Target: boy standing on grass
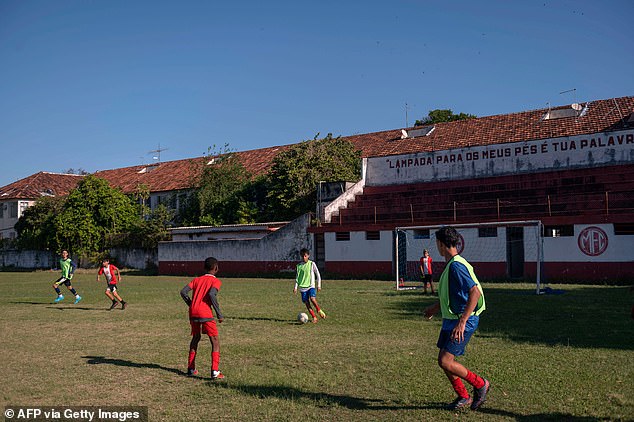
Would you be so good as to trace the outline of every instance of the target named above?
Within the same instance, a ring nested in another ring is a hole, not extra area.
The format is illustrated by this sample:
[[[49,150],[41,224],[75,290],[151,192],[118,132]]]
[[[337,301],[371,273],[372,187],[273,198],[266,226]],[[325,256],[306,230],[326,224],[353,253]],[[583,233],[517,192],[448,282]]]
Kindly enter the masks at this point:
[[[432,281],[432,259],[427,249],[423,249],[423,255],[420,259],[420,269],[423,286],[424,290],[424,294],[427,294],[427,287],[429,286],[431,290],[431,294],[434,295],[434,289]]]
[[[61,276],[52,286],[58,295],[54,302],[57,303],[63,300],[64,298],[59,287],[63,283],[74,296],[75,294],[75,299],[74,304],[77,304],[82,298],[76,291],[72,286],[71,281],[76,267],[70,258],[67,250],[62,250],[61,254],[61,258],[59,262],[61,270]]]
[[[102,265],[99,270],[97,276],[97,282],[100,282],[100,275],[104,273],[107,283],[107,287],[105,291],[106,296],[113,302],[109,309],[110,310],[114,309],[118,304],[117,300],[122,304],[121,310],[126,310],[127,303],[119,296],[117,289],[117,282],[121,280],[121,276],[118,268],[110,263],[108,257],[102,261]]]
[[[456,247],[460,238],[457,232],[453,227],[443,227],[435,233],[438,251],[445,259],[447,263],[438,283],[438,293],[439,301],[424,310],[424,314],[429,320],[440,310],[442,314],[442,326],[437,345],[439,349],[438,364],[444,371],[458,396],[455,401],[448,405],[448,409],[455,410],[469,406],[473,410],[478,409],[485,401],[490,385],[489,381],[480,377],[455,360],[455,357],[463,355],[466,347],[479,322],[479,315],[485,308],[483,291],[471,265],[459,255]],[[474,387],[472,399],[467,391],[461,379],[465,380]]]
[[[294,289],[294,294],[297,294],[298,287],[301,293],[302,301],[305,305],[313,319],[313,323],[317,323],[317,318],[311,306],[311,303],[321,318],[326,318],[326,314],[324,312],[319,306],[316,299],[315,280],[317,283],[317,291],[321,291],[321,279],[319,271],[315,263],[309,260],[310,253],[307,248],[300,249],[300,254],[302,261],[297,266],[296,281]]]
[[[201,338],[201,332],[208,335],[212,346],[211,357],[212,357],[211,376],[212,380],[220,380],[226,377],[219,371],[220,345],[214,312],[219,323],[223,323],[223,317],[217,299],[217,294],[221,286],[221,281],[214,276],[218,271],[218,260],[210,256],[204,261],[205,275],[195,278],[181,290],[180,295],[189,307],[189,315],[192,339],[190,345],[188,364],[188,376],[198,375],[195,364],[198,344]],[[188,296],[192,290],[192,299]]]

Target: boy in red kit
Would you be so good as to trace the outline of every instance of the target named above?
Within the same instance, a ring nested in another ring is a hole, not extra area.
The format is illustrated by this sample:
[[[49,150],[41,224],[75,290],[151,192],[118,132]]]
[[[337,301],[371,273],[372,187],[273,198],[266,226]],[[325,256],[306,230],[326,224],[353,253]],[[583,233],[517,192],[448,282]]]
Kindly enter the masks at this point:
[[[117,289],[117,282],[121,280],[121,276],[117,267],[111,264],[110,263],[108,257],[102,261],[102,265],[99,270],[97,276],[97,282],[100,282],[100,275],[104,273],[107,283],[107,287],[105,291],[106,296],[113,302],[109,310],[114,309],[118,304],[117,300],[122,304],[121,310],[126,310],[127,303],[119,296]]]
[[[424,248],[423,255],[420,259],[420,264],[419,266],[424,289],[424,293],[427,294],[427,287],[429,286],[431,289],[431,294],[434,295],[434,289],[432,281],[432,259],[427,249]]]
[[[189,307],[189,315],[192,338],[190,345],[188,364],[188,375],[193,376],[199,374],[195,367],[195,361],[198,344],[201,338],[201,332],[208,335],[212,346],[212,355],[211,376],[213,380],[220,380],[226,377],[219,371],[220,345],[214,312],[219,323],[223,323],[223,317],[217,299],[217,294],[221,286],[221,281],[214,276],[218,271],[218,262],[214,257],[209,257],[204,262],[206,274],[193,280],[181,290],[180,294]],[[192,299],[188,296],[192,290]]]

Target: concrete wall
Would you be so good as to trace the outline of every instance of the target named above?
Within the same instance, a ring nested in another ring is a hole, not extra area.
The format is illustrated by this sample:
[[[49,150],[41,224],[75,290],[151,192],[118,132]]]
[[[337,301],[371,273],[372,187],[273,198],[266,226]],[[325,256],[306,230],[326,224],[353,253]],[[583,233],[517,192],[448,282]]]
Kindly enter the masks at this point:
[[[59,257],[48,251],[25,251],[10,250],[6,251],[0,251],[0,267],[9,267],[33,269],[47,269],[56,267]]]
[[[590,167],[602,165],[630,164],[634,162],[634,130],[629,130],[511,143],[446,150],[427,153],[420,153],[368,158],[366,180],[366,186],[382,186],[433,181],[456,180],[553,170]],[[421,137],[422,142],[426,139]]]
[[[110,254],[117,267],[122,268],[137,269],[141,270],[154,268],[158,268],[158,254],[157,250],[137,249],[126,249],[114,248],[110,250]]]
[[[613,224],[576,224],[574,228],[574,236],[542,238],[544,262],[543,269],[544,280],[605,281],[634,278],[634,235],[615,235]],[[381,231],[380,240],[366,240],[364,232],[350,232],[350,241],[336,241],[336,233],[325,233],[326,271],[344,276],[359,278],[371,275],[382,277],[393,275],[394,237],[392,231]],[[506,231],[505,227],[498,227],[498,237],[482,238],[478,237],[478,228],[463,228],[458,230],[463,239],[462,245],[459,249],[462,256],[474,265],[478,275],[484,278],[507,278],[507,254]],[[413,231],[408,231],[406,247],[408,273],[415,279],[417,274],[418,263],[423,249],[427,248],[434,262],[433,268],[436,280],[444,266],[444,259],[439,255],[436,247],[432,229],[430,239],[415,238]],[[535,228],[529,226],[524,228],[524,272],[527,278],[534,278],[537,269],[536,264],[538,249],[538,236]]]
[[[312,235],[307,232],[310,216],[306,214],[274,232],[260,239],[246,240],[190,241],[182,241],[160,242],[158,248],[159,274],[185,274],[194,275],[203,273],[203,262],[205,258],[212,256],[220,261],[220,275],[233,275],[284,272],[292,272],[299,261],[299,250],[304,247],[314,251]]]

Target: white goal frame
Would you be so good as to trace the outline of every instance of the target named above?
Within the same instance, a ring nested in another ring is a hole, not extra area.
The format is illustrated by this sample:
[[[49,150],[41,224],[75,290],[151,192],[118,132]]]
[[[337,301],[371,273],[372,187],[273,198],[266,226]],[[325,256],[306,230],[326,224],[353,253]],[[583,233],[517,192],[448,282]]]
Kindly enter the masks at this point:
[[[404,287],[400,285],[399,274],[399,265],[400,261],[399,256],[399,232],[407,233],[407,231],[418,230],[430,230],[430,233],[444,226],[451,226],[457,229],[466,228],[497,227],[537,227],[536,246],[536,294],[541,294],[542,276],[542,268],[544,260],[543,247],[543,223],[539,220],[523,220],[521,221],[504,221],[481,223],[443,224],[395,227],[394,232],[394,261],[396,290],[411,290],[419,287]]]

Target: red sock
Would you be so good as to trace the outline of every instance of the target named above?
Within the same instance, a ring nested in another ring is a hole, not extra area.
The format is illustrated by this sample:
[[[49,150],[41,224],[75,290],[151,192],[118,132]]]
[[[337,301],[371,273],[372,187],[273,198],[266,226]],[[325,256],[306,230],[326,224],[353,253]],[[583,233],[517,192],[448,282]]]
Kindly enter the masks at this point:
[[[219,365],[220,356],[220,352],[219,351],[217,352],[212,352],[212,368],[211,366],[212,371],[218,371]]]
[[[477,389],[481,388],[485,385],[485,381],[481,377],[474,373],[468,370],[467,377],[466,375],[465,380],[475,388]]]
[[[461,379],[457,377],[452,381],[451,382],[453,388],[460,398],[466,398],[470,397]]]
[[[315,307],[318,313],[320,311],[320,307],[316,304],[314,304]]]
[[[312,317],[315,318],[316,318],[314,311],[311,309],[309,309],[309,311]]]
[[[195,365],[196,351],[189,350],[188,367],[188,369],[195,369]]]

